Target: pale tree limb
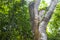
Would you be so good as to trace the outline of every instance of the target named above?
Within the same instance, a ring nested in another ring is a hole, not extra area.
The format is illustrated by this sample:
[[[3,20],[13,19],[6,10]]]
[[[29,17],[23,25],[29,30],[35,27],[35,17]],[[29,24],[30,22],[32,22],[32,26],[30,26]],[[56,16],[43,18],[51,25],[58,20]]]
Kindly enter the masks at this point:
[[[49,8],[49,9],[42,20],[41,21],[39,24],[40,19],[39,21],[39,19],[43,18],[41,16],[43,16],[45,14],[41,15],[38,13],[38,8],[41,0],[34,0],[34,2],[31,2],[29,6],[29,10],[31,19],[32,31],[34,34],[34,39],[32,40],[47,40],[46,29],[48,23],[51,17],[51,15],[52,15],[57,3],[57,0],[52,0],[50,5]],[[39,12],[42,13],[40,14],[44,13],[44,10],[43,10]],[[40,16],[41,18],[38,17]]]
[[[34,0],[34,15],[35,13],[34,18],[34,40],[38,40],[39,38],[39,29],[38,22],[39,22],[38,19],[38,15],[39,17],[38,12],[38,8],[41,0]]]
[[[38,22],[38,9],[40,2],[40,0],[34,0],[34,2],[30,3],[29,8],[30,15],[31,19],[32,30],[34,34],[34,39],[32,40],[38,40],[39,38],[39,34],[38,27],[39,29]]]
[[[38,16],[39,16],[38,19],[39,23],[42,22],[43,17],[44,19],[45,14],[45,10],[43,9],[39,11]]]
[[[57,4],[58,0],[52,0],[52,3],[50,7],[45,16],[45,18],[50,19],[52,14],[53,14],[53,12]],[[49,21],[49,20],[48,19],[48,21]]]
[[[41,39],[40,37],[39,40],[47,40],[46,29],[48,23],[52,15],[55,8],[57,4],[58,0],[52,0],[50,6],[50,7],[42,21],[39,26],[39,31],[41,35]]]

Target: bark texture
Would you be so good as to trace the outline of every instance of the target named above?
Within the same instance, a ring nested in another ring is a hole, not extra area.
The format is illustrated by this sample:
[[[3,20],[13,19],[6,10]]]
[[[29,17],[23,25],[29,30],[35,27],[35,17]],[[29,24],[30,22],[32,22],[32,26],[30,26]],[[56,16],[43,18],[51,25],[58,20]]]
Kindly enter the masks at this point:
[[[40,10],[42,11],[38,12],[38,8],[41,0],[34,0],[34,2],[31,2],[29,5],[30,18],[31,18],[32,31],[34,36],[34,39],[32,40],[47,40],[46,29],[48,23],[52,15],[55,8],[57,4],[58,0],[52,0],[50,6],[47,8],[49,8],[45,15],[44,14],[45,10]]]

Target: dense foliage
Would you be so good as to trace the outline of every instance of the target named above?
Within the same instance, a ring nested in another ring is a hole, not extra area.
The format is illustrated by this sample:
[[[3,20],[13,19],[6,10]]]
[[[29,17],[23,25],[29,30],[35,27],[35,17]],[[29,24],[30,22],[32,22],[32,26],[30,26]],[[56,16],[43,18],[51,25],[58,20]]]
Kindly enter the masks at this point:
[[[32,36],[31,29],[29,22],[29,17],[28,8],[25,0],[0,0],[0,40],[31,40]],[[28,37],[28,35],[29,35],[29,36]]]
[[[51,19],[49,23],[47,28],[48,36],[49,40],[60,40],[60,1],[57,5],[55,11],[54,9],[54,14],[53,14]]]
[[[0,0],[0,40],[32,40],[33,38],[31,31],[30,20],[29,11],[27,10],[29,10],[27,2],[26,1],[28,0],[24,1],[26,0]],[[59,6],[60,3],[58,3],[58,4],[54,12],[54,14],[53,14],[51,19],[49,23],[47,28],[48,40],[60,40],[60,18],[59,20],[60,16],[60,13],[59,15],[60,11],[60,4]],[[47,4],[43,1],[41,5],[42,5],[41,9],[46,9]],[[44,5],[43,6],[43,4],[44,4]]]

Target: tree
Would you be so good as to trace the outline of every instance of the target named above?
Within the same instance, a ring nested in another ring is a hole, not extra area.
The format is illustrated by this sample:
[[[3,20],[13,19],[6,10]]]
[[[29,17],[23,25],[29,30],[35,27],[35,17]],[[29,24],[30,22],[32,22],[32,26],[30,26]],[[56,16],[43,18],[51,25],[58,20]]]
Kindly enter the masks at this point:
[[[32,31],[34,35],[34,40],[47,40],[47,35],[46,35],[46,28],[49,21],[57,4],[58,0],[51,0],[50,6],[48,8],[47,12],[45,13],[45,10],[38,11],[38,8],[41,1],[41,0],[35,0],[29,4],[29,12],[30,12],[31,24],[32,25]],[[44,15],[44,13],[46,14]],[[43,18],[41,16],[43,16]],[[41,14],[43,14],[41,15]],[[44,16],[43,15],[44,15]]]

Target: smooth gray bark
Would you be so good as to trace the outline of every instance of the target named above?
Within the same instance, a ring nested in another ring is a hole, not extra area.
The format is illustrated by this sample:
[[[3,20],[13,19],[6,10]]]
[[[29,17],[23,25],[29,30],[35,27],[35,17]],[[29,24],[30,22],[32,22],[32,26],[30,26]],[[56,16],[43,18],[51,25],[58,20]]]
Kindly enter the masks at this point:
[[[32,31],[34,35],[34,39],[33,40],[47,40],[47,35],[46,35],[46,27],[47,27],[47,25],[53,13],[54,10],[57,4],[57,2],[58,0],[52,0],[50,5],[48,11],[46,12],[45,16],[44,13],[46,11],[42,10],[40,12],[38,12],[38,8],[41,0],[34,0],[34,2],[32,2],[29,4],[29,12],[30,12],[31,24],[32,25]],[[43,15],[44,15],[44,16]],[[43,18],[42,18],[43,17]]]

